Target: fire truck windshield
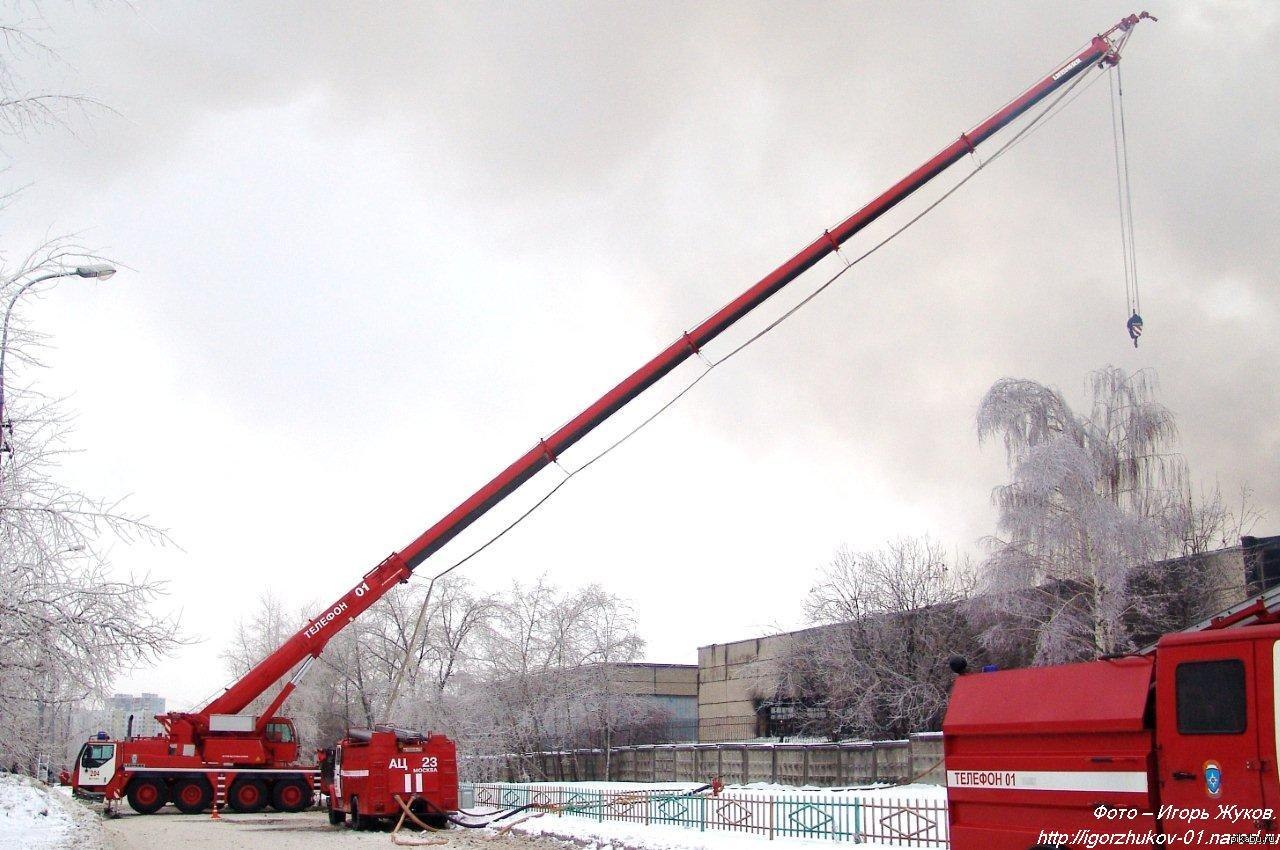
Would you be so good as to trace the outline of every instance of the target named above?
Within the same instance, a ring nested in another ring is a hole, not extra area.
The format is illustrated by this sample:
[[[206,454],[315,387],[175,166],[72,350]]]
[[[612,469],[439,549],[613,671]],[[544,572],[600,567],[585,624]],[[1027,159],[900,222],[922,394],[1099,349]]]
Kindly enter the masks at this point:
[[[89,743],[82,748],[81,767],[92,768],[100,767],[112,758],[114,754],[114,744],[99,744]]]

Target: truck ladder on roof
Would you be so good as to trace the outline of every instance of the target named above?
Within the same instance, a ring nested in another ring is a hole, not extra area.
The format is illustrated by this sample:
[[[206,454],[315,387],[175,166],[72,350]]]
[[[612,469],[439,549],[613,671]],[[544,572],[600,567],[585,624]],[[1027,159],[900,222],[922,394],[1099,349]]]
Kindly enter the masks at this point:
[[[1271,624],[1280,622],[1280,584],[1224,609],[1194,624],[1182,629],[1179,633],[1222,629],[1242,626]],[[1158,641],[1143,647],[1138,653],[1145,654],[1155,650]]]

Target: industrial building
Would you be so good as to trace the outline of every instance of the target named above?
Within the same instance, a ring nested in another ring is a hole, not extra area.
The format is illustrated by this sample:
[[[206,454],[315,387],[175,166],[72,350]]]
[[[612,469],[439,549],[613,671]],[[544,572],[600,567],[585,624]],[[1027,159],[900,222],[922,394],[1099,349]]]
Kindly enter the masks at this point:
[[[781,736],[807,708],[780,697],[780,662],[796,638],[814,630],[808,629],[700,647],[698,651],[697,705],[698,741],[704,744]],[[1207,612],[1217,612],[1280,583],[1280,536],[1261,537],[1243,536],[1240,544],[1204,554],[1162,561],[1141,572],[1144,576],[1171,576],[1193,566],[1206,570],[1214,591],[1205,598],[1189,601],[1187,626],[1199,620]],[[1154,640],[1154,635],[1139,636]]]

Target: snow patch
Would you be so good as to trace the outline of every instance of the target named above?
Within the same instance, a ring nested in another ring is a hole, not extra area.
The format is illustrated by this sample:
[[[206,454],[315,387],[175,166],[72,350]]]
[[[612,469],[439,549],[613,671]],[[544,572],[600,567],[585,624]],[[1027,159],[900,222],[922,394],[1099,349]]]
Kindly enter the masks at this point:
[[[101,820],[88,809],[67,796],[26,777],[0,773],[0,847],[20,847],[24,850],[66,850],[73,847],[94,850],[107,847]]]
[[[525,821],[513,827],[512,831],[527,835],[554,839],[574,847],[592,850],[831,850],[846,843],[828,840],[776,837],[771,840],[767,836],[728,831],[699,832],[671,825],[646,825],[624,822],[597,822],[569,817],[557,818],[552,814]],[[857,850],[889,850],[891,844],[874,842],[856,844]],[[919,846],[900,841],[892,845],[897,848]]]
[[[693,827],[665,824],[647,824],[626,820],[596,820],[597,812],[529,813],[519,816],[507,828],[518,833],[555,839],[583,850],[747,850],[758,846],[760,850],[829,850],[849,842],[826,837],[798,837],[794,835],[769,835],[716,827],[703,831]],[[880,815],[900,807],[924,806],[934,819],[945,812],[947,788],[930,784],[888,785],[883,784],[840,788],[801,788],[770,783],[727,786],[718,799],[764,802],[778,799],[783,805],[864,802]],[[697,786],[693,783],[660,783],[590,782],[582,783],[536,783],[494,786],[567,793],[586,790],[609,794],[646,792],[655,795],[686,792]],[[919,839],[860,836],[857,850],[879,850],[893,846],[935,850],[941,846],[945,823],[920,834]],[[469,813],[477,815],[496,813],[502,809],[479,805]]]

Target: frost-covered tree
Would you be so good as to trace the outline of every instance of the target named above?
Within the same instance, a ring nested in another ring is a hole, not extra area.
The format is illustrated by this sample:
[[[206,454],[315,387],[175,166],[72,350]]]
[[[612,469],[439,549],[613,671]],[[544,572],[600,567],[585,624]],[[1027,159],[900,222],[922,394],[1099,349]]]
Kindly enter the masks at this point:
[[[1191,499],[1185,463],[1172,448],[1177,434],[1174,415],[1155,399],[1156,377],[1149,371],[1131,373],[1109,366],[1090,375],[1091,403],[1087,414],[1076,414],[1058,390],[1030,380],[1006,378],[996,382],[981,401],[976,420],[980,440],[999,438],[1003,443],[1013,480],[995,489],[993,498],[998,510],[998,534],[987,539],[989,555],[982,566],[983,600],[991,617],[983,637],[991,651],[1015,662],[1045,664],[1091,658],[1130,648],[1129,622],[1160,617],[1161,600],[1143,592],[1134,579],[1148,565],[1202,548],[1223,526],[1211,506]],[[1198,592],[1193,585],[1175,589],[1174,593]]]
[[[329,746],[351,727],[368,727],[383,723],[449,732],[451,727],[448,689],[454,678],[474,664],[478,632],[488,614],[490,599],[475,594],[464,579],[452,577],[437,582],[429,599],[426,583],[397,587],[334,637],[280,712],[292,719],[306,745]],[[231,679],[240,678],[302,627],[315,604],[291,611],[269,591],[261,593],[256,610],[240,619],[221,655]],[[290,671],[246,709],[250,712],[262,710],[294,672]],[[386,714],[390,687],[402,673],[401,692],[393,714]],[[420,611],[425,625],[410,649],[413,626]]]
[[[634,613],[624,600],[596,585],[563,592],[542,577],[528,587],[517,582],[495,605],[493,616],[485,628],[480,675],[473,680],[467,703],[472,717],[483,725],[471,731],[476,752],[523,753],[591,745],[610,749],[615,730],[642,722],[652,709],[628,691],[618,665],[638,660],[645,644],[637,634]]]
[[[442,732],[454,738],[466,754],[490,754],[594,746],[610,749],[617,731],[653,720],[653,707],[631,694],[621,665],[635,660],[643,649],[630,605],[596,585],[564,591],[542,579],[529,586],[516,583],[501,597],[477,593],[465,579],[453,575],[433,583],[412,584],[393,590],[335,636],[280,713],[292,718],[307,746],[329,746],[349,728],[385,723]],[[270,593],[262,595],[257,609],[239,622],[222,654],[230,677],[238,678],[287,639],[306,621],[306,611],[291,613]],[[261,710],[291,673],[262,695],[248,710]],[[389,714],[389,696],[398,681],[400,691]]]
[[[55,241],[20,254],[12,244],[0,245],[0,318],[7,318],[7,338],[1,341],[4,389],[0,428],[0,763],[35,772],[77,745],[70,738],[84,731],[71,720],[81,703],[108,694],[114,677],[170,651],[178,641],[176,623],[156,613],[153,604],[163,585],[116,569],[107,554],[115,544],[165,541],[164,533],[114,500],[88,495],[69,482],[59,464],[71,450],[72,415],[60,401],[39,392],[39,353],[45,337],[26,324],[16,297],[41,276],[91,261],[84,250],[64,239]],[[0,8],[0,136],[28,136],[45,126],[67,128],[78,113],[97,105],[91,98],[41,88],[30,82],[35,65],[59,62],[58,54],[43,37],[51,35],[36,3],[21,3]],[[0,212],[7,212],[15,193],[0,187]]]
[[[3,415],[0,425],[0,762],[31,770],[67,749],[68,713],[82,702],[107,695],[116,676],[168,653],[178,642],[177,623],[156,612],[153,604],[164,588],[161,582],[115,569],[109,556],[112,545],[142,542],[161,545],[168,538],[144,517],[126,510],[119,500],[93,497],[67,482],[60,463],[71,450],[73,417],[61,401],[43,395],[35,382],[44,337],[24,324],[20,310],[12,314],[3,363],[5,383]],[[0,305],[8,305],[23,281],[46,270],[59,268],[66,255],[57,244],[6,270],[0,256]]]
[[[962,607],[974,588],[974,573],[966,559],[948,557],[942,545],[927,537],[893,539],[877,549],[860,552],[841,549],[824,569],[804,602],[811,629],[795,634],[781,660],[782,684],[778,698],[793,700],[800,719],[798,732],[834,737],[897,738],[912,732],[939,729],[953,675],[946,668],[951,654],[972,655],[975,642]]]
[[[5,4],[0,10],[0,135],[25,136],[36,130],[52,126],[70,130],[76,120],[88,113],[108,110],[104,104],[86,95],[63,91],[55,91],[29,81],[33,71],[43,67],[65,65],[58,50],[51,42],[52,34],[38,2],[29,2]]]

